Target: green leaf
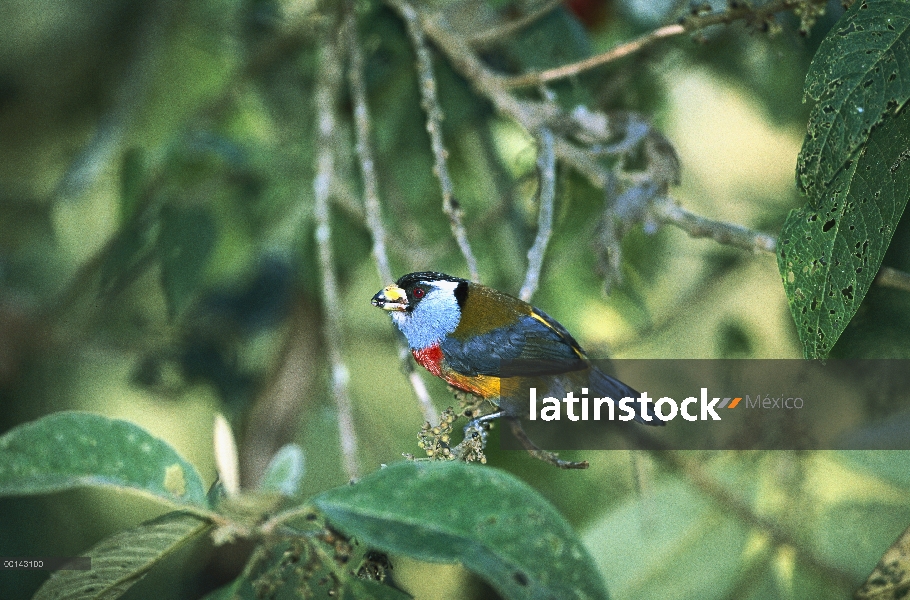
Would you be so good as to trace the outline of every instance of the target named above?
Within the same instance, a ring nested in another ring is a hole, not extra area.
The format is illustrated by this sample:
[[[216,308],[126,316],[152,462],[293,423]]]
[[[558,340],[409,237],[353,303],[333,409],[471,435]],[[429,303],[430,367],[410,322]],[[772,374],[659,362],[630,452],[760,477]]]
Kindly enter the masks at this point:
[[[382,582],[355,577],[356,562],[347,563],[347,567],[340,567],[331,553],[330,547],[324,547],[325,553],[315,552],[313,546],[298,539],[271,545],[267,544],[259,546],[242,574],[230,583],[206,595],[204,600],[257,600],[261,598],[273,598],[277,600],[305,598],[340,598],[352,600],[403,600],[411,596]]]
[[[124,153],[120,176],[121,176],[120,219],[121,224],[128,223],[134,218],[144,190],[146,181],[146,172],[145,155],[141,148],[135,147],[129,149]]]
[[[521,31],[520,35],[506,37],[503,41],[503,51],[506,56],[514,61],[525,71],[539,70],[571,63],[589,57],[592,52],[591,42],[581,23],[573,17],[568,9],[561,7],[546,14]]]
[[[820,557],[830,564],[834,565],[851,574],[860,582],[881,557],[882,551],[894,541],[895,536],[905,528],[910,520],[910,507],[905,503],[891,503],[870,499],[866,501],[847,501],[824,504],[821,509],[818,522],[814,530],[814,542]]]
[[[125,224],[112,240],[109,251],[104,254],[100,269],[100,295],[109,295],[124,287],[139,274],[143,272],[143,263],[154,250],[153,242],[154,238],[152,223],[138,221]]]
[[[374,581],[352,578],[346,582],[342,597],[346,600],[405,600],[412,597],[408,594],[395,588]]]
[[[483,578],[505,598],[606,598],[607,594],[594,563],[570,526],[552,505],[526,484],[509,474],[492,468],[456,462],[402,462],[385,468],[364,478],[355,484],[327,491],[316,498],[315,503],[327,516],[332,524],[370,547],[427,561],[460,563]]]
[[[96,599],[112,600],[121,596],[134,584],[144,577],[148,571],[170,554],[211,526],[204,521],[184,513],[170,513],[132,529],[121,532],[100,542],[86,553],[91,557],[91,569],[82,571],[74,570],[63,570],[55,572],[36,593],[33,600],[81,600]]]
[[[241,576],[227,584],[210,592],[203,597],[202,600],[243,600],[255,598],[255,593],[251,588],[249,581],[245,577]]]
[[[183,310],[192,298],[202,280],[202,276],[214,248],[217,236],[217,229],[214,219],[208,210],[202,207],[193,207],[185,208],[168,205],[161,210],[161,228],[158,240],[162,264],[162,283],[171,316],[175,316]]]
[[[904,110],[873,128],[868,141],[855,159],[851,161],[823,191],[818,207],[807,206],[790,212],[779,237],[778,264],[789,303],[806,356],[810,358],[824,358],[846,327],[873,282],[910,194],[910,111]]]
[[[906,597],[910,587],[910,528],[907,528],[898,538],[884,553],[862,587],[856,592],[854,597],[858,600],[898,600]]]
[[[303,450],[296,444],[286,444],[272,458],[264,473],[260,489],[264,491],[276,491],[286,496],[293,496],[299,492],[300,484],[304,474],[304,466],[305,462]]]
[[[806,94],[817,102],[810,116],[807,135],[798,159],[797,182],[816,207],[826,194],[829,184],[853,155],[866,141],[872,129],[887,113],[904,105],[910,96],[910,3],[905,0],[862,0],[854,3],[823,41],[812,62],[806,81]]]
[[[176,505],[207,506],[205,490],[200,476],[194,467],[183,458],[169,445],[133,423],[84,412],[59,412],[16,427],[0,437],[0,496],[41,494],[86,486],[111,487],[133,490]]]
[[[840,459],[850,467],[867,476],[876,477],[896,486],[901,487],[910,492],[910,451],[840,451],[836,453]]]
[[[642,497],[632,498],[608,513],[584,532],[583,536],[613,594],[626,600],[645,600],[653,598],[664,600],[683,600],[691,598],[702,600],[721,600],[740,596],[734,592],[737,578],[745,569],[749,530],[745,526],[686,482],[678,479],[668,479],[658,483]],[[691,565],[710,565],[710,568],[693,569]]]

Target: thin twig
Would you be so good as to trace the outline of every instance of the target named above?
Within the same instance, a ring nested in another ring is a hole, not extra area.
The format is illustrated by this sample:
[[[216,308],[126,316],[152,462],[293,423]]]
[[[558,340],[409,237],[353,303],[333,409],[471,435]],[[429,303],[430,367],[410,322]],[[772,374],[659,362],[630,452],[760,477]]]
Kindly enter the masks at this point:
[[[349,63],[348,80],[353,103],[356,140],[356,150],[359,161],[364,190],[365,220],[371,233],[373,244],[372,251],[380,279],[385,283],[394,281],[386,249],[386,233],[382,222],[379,195],[379,188],[370,136],[371,122],[366,97],[364,78],[364,62],[357,29],[356,16],[353,7],[349,5],[345,21],[345,29]]]
[[[702,493],[709,497],[725,509],[727,513],[765,533],[775,546],[788,546],[794,548],[797,559],[822,574],[830,580],[847,587],[851,586],[852,576],[817,554],[811,544],[799,538],[795,533],[766,516],[758,513],[746,499],[715,479],[705,468],[701,462],[688,458],[686,452],[671,450],[666,442],[658,438],[645,428],[639,427],[626,427],[617,429],[617,433],[623,435],[632,445],[633,451],[644,450],[655,460],[674,472],[678,473]]]
[[[652,216],[665,223],[673,224],[695,238],[709,238],[719,243],[755,252],[776,253],[776,239],[771,235],[749,229],[740,225],[709,219],[693,213],[674,203],[671,199],[652,205]],[[876,285],[910,292],[910,274],[891,267],[882,266],[874,281]]]
[[[675,24],[662,27],[627,43],[621,44],[608,51],[578,62],[538,72],[533,72],[508,78],[503,82],[506,87],[525,87],[544,83],[576,75],[596,67],[640,51],[645,47],[661,39],[677,36],[687,31],[683,24]]]
[[[423,380],[414,365],[413,358],[410,352],[405,345],[400,345],[403,354],[402,363],[405,367],[408,379],[414,391],[419,403],[425,421],[435,426],[439,423],[439,415],[436,410],[430,395]]]
[[[356,146],[364,187],[365,222],[373,240],[372,251],[380,280],[385,284],[395,280],[389,265],[386,243],[387,234],[382,220],[378,181],[370,136],[371,122],[364,80],[364,61],[357,29],[356,14],[353,3],[348,3],[345,27],[349,61],[348,78],[354,111]],[[399,343],[399,354],[408,378],[418,400],[425,420],[433,424],[437,423],[438,415],[425,385],[414,367],[412,355],[404,343]]]
[[[539,186],[539,197],[538,232],[534,243],[528,252],[528,267],[524,283],[520,291],[519,297],[525,301],[530,301],[538,286],[545,252],[552,232],[553,212],[555,193],[555,173],[556,159],[553,144],[553,134],[548,128],[541,128],[539,132],[540,142],[540,150],[537,163],[540,181]]]
[[[432,59],[417,12],[411,5],[405,2],[399,2],[399,8],[403,17],[417,57],[417,68],[422,106],[426,114],[426,128],[430,136],[435,165],[434,170],[439,180],[443,199],[443,209],[449,220],[454,237],[466,261],[470,278],[474,281],[479,281],[477,263],[470,246],[462,220],[462,212],[454,196],[453,186],[447,167],[447,152],[443,144],[441,123],[442,113],[437,96],[436,83],[432,67]]]
[[[524,16],[504,24],[496,26],[468,37],[467,42],[473,46],[478,47],[485,47],[499,40],[509,37],[539,19],[545,16],[562,4],[562,0],[550,0],[538,8]]]
[[[355,479],[358,473],[357,458],[357,441],[354,429],[352,409],[348,388],[349,373],[341,352],[341,323],[342,319],[331,245],[330,208],[329,203],[335,166],[334,150],[338,134],[335,111],[341,77],[340,51],[336,27],[329,27],[323,46],[315,94],[315,103],[317,111],[316,174],[313,182],[314,198],[314,213],[316,224],[316,240],[322,279],[322,292],[325,315],[324,333],[331,366],[332,390],[338,413],[338,424],[344,468],[349,479]]]
[[[681,207],[670,199],[652,204],[652,216],[663,222],[673,224],[695,238],[710,238],[722,244],[728,245],[755,252],[776,253],[776,237],[734,224],[709,219],[695,214]]]
[[[764,23],[775,13],[785,11],[806,3],[795,0],[779,0],[763,6],[753,8],[744,2],[717,13],[699,14],[687,16],[677,24],[663,26],[636,39],[619,45],[605,52],[574,63],[554,68],[507,78],[503,82],[506,87],[524,87],[540,85],[556,80],[578,75],[583,72],[614,61],[638,52],[657,41],[720,24],[729,24],[742,19],[754,23]]]

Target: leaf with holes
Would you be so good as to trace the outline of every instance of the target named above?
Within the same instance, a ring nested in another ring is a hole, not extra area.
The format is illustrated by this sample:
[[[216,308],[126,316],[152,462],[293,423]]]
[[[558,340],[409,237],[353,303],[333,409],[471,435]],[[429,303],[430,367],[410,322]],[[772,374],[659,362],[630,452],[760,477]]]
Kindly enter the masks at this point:
[[[886,551],[862,587],[856,592],[854,597],[858,600],[898,600],[906,597],[910,589],[910,529],[908,527]]]
[[[810,116],[807,134],[797,163],[797,182],[814,207],[818,207],[831,182],[865,142],[874,126],[887,114],[892,114],[910,99],[910,3],[905,0],[859,0],[850,8],[822,42],[811,64],[806,81],[806,95],[817,102]]]
[[[315,503],[335,527],[370,547],[427,561],[460,563],[484,579],[504,598],[604,599],[607,594],[596,566],[572,529],[556,509],[528,485],[509,474],[492,468],[454,462],[405,462],[394,464],[368,476],[354,484],[327,491],[316,498]]]
[[[208,506],[202,479],[196,469],[169,445],[133,423],[88,413],[72,411],[56,413],[16,427],[0,437],[0,496],[41,494],[87,486],[126,489],[145,494],[175,505]]]
[[[818,207],[807,206],[790,213],[780,234],[778,246],[778,264],[791,310],[807,358],[822,358],[826,356],[855,313],[875,278],[898,222],[910,196],[910,110],[905,109],[893,117],[888,117],[872,131],[867,143],[824,190]]]
[[[175,551],[211,526],[199,518],[182,513],[170,513],[132,529],[121,532],[100,542],[86,553],[91,559],[91,570],[62,570],[53,574],[36,593],[33,600],[112,600],[121,596],[133,585],[145,576],[149,570]]]

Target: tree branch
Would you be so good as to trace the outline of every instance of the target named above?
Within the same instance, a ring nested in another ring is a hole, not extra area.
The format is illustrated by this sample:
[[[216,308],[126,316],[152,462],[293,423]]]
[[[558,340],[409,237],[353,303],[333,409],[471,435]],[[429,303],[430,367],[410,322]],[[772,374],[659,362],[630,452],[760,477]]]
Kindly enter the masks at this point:
[[[538,8],[524,16],[504,24],[473,35],[468,38],[467,42],[473,46],[481,48],[492,44],[501,39],[509,37],[539,19],[545,16],[554,10],[562,4],[562,0],[550,0]]]
[[[335,110],[341,78],[341,66],[338,30],[335,26],[329,26],[324,40],[315,93],[315,103],[317,112],[316,173],[313,183],[314,199],[314,213],[316,224],[316,241],[322,278],[322,295],[325,312],[324,334],[331,366],[332,391],[338,413],[338,424],[344,468],[349,480],[358,476],[357,453],[357,442],[353,420],[353,413],[348,388],[349,373],[341,352],[342,315],[338,301],[340,297],[338,290],[331,245],[330,210],[329,202],[335,170],[334,148],[338,134]]]
[[[739,225],[709,219],[693,213],[681,207],[670,198],[651,204],[651,215],[661,222],[673,224],[695,238],[710,238],[720,243],[755,252],[776,253],[776,238],[770,235],[755,231]]]
[[[686,458],[684,454],[676,451],[651,451],[651,457],[682,474],[701,492],[711,498],[726,510],[728,514],[734,515],[741,521],[748,524],[765,533],[775,546],[789,546],[794,549],[797,560],[808,566],[828,579],[845,589],[852,589],[854,582],[852,576],[816,553],[810,544],[795,536],[793,532],[767,517],[756,512],[748,502],[724,486],[708,473],[699,462]]]
[[[694,238],[710,238],[719,243],[754,252],[775,253],[777,240],[773,236],[730,223],[712,220],[693,213],[683,208],[668,198],[662,202],[653,204],[651,215],[659,221],[675,225]],[[876,285],[910,292],[910,274],[887,266],[882,266],[874,281]]]
[[[348,81],[352,99],[356,139],[356,150],[359,162],[364,189],[365,222],[370,231],[373,243],[372,251],[380,279],[385,283],[394,281],[388,258],[386,247],[386,233],[382,222],[375,162],[370,139],[371,122],[366,97],[365,85],[363,77],[364,63],[358,32],[354,7],[349,3],[344,26],[349,62]]]
[[[524,283],[518,296],[525,301],[529,301],[538,287],[545,252],[552,232],[553,210],[555,194],[555,173],[556,159],[553,147],[553,134],[548,128],[541,128],[539,132],[540,144],[540,150],[537,162],[540,180],[539,187],[539,199],[538,232],[534,243],[528,252],[528,267]]]
[[[454,237],[466,261],[471,280],[477,282],[479,278],[476,259],[472,252],[462,220],[462,212],[454,196],[453,187],[447,166],[447,152],[443,144],[441,123],[442,115],[436,91],[436,83],[432,68],[432,60],[417,13],[410,4],[403,2],[397,4],[403,17],[417,57],[417,68],[422,105],[426,115],[426,129],[430,136],[435,163],[434,172],[439,180],[443,199],[443,209],[449,220]]]
[[[506,87],[524,87],[541,85],[553,81],[570,77],[636,53],[660,40],[677,36],[685,33],[704,29],[713,25],[728,24],[741,20],[758,25],[765,24],[773,14],[811,3],[803,1],[789,0],[779,0],[754,9],[745,2],[717,13],[695,14],[683,18],[680,23],[661,27],[636,39],[619,45],[605,52],[574,63],[554,68],[507,78],[503,82]]]
[[[365,222],[373,241],[372,251],[380,279],[384,284],[395,280],[390,267],[385,240],[388,238],[382,221],[378,181],[370,138],[371,122],[366,96],[366,87],[364,81],[364,61],[357,29],[356,14],[353,3],[348,3],[345,26],[349,62],[348,77],[350,91],[354,107],[356,146],[364,187]],[[414,367],[413,359],[405,343],[398,342],[399,356],[418,401],[425,420],[433,424],[437,423],[438,415],[425,385]]]
[[[513,88],[540,85],[548,82],[577,75],[583,72],[635,53],[661,39],[677,36],[688,31],[681,23],[662,27],[627,43],[621,44],[608,51],[577,62],[555,68],[537,72],[533,72],[508,78],[504,82],[504,86]]]

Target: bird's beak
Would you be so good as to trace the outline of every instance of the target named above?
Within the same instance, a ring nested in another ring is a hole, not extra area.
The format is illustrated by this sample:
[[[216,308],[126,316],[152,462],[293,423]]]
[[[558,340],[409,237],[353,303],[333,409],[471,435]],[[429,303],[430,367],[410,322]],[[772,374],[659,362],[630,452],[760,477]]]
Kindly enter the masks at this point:
[[[371,301],[372,305],[387,311],[405,311],[408,306],[408,300],[405,290],[393,284],[388,286],[373,296]]]

